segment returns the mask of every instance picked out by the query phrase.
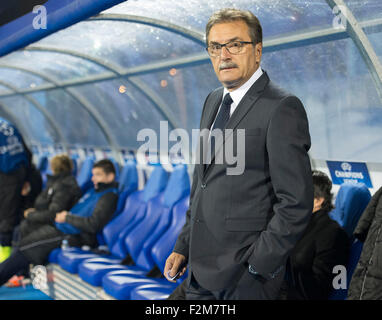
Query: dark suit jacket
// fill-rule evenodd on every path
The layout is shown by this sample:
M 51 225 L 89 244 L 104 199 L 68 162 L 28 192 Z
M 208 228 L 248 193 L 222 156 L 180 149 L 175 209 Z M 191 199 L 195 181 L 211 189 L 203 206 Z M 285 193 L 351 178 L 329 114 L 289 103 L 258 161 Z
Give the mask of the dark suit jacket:
M 177 240 L 174 251 L 185 255 L 192 273 L 201 286 L 209 290 L 219 290 L 231 286 L 239 280 L 250 264 L 265 278 L 270 279 L 284 268 L 288 255 L 304 231 L 310 219 L 313 203 L 313 191 L 310 161 L 307 153 L 310 147 L 310 137 L 306 113 L 300 100 L 277 87 L 270 80 L 265 71 L 245 95 L 227 123 L 226 129 L 233 129 L 233 134 L 216 144 L 216 150 L 222 151 L 229 140 L 236 146 L 237 129 L 245 129 L 245 169 L 242 175 L 227 175 L 228 164 L 210 164 L 205 171 L 202 164 L 195 164 L 190 202 L 186 222 Z M 210 128 L 222 100 L 223 88 L 219 88 L 209 94 L 204 104 L 200 128 Z

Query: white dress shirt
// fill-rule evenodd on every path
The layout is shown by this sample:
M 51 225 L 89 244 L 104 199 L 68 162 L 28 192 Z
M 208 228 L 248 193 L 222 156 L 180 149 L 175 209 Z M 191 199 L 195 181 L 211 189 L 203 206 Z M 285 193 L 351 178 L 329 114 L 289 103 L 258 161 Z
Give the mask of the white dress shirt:
M 233 101 L 231 105 L 230 112 L 230 117 L 236 109 L 242 99 L 247 92 L 254 83 L 260 78 L 263 73 L 263 72 L 260 66 L 259 67 L 247 82 L 246 82 L 241 86 L 235 90 L 231 92 L 230 92 L 225 88 L 224 87 L 223 96 L 223 100 L 227 93 L 229 93 Z M 215 119 L 211 126 L 212 129 L 215 122 L 216 118 L 216 116 Z M 217 114 L 219 113 L 221 106 L 220 104 Z

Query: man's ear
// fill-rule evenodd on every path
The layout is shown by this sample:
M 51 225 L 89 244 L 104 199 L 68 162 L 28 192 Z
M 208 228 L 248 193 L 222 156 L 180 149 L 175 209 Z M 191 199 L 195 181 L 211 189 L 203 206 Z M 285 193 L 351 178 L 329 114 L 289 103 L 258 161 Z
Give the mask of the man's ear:
M 108 183 L 110 183 L 114 181 L 115 179 L 115 174 L 114 173 L 110 173 L 107 175 L 107 179 Z
M 262 55 L 262 43 L 257 43 L 255 46 L 256 62 L 258 64 L 260 64 Z

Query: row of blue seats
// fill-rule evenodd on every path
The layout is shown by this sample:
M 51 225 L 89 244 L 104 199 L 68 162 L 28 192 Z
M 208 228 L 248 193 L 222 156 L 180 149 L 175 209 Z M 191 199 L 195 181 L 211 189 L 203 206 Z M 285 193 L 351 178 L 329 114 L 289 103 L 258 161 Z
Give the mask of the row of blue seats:
M 162 277 L 158 278 L 151 278 L 147 276 L 155 267 L 163 274 L 166 259 L 173 249 L 177 237 L 184 224 L 189 200 L 190 182 L 186 164 L 175 166 L 169 177 L 167 171 L 160 165 L 156 165 L 149 178 L 143 190 L 137 190 L 137 173 L 135 163 L 132 161 L 127 163 L 122 170 L 119 182 L 124 186 L 119 193 L 128 193 L 124 199 L 120 198 L 119 203 L 125 202 L 120 213 L 116 212 L 116 216 L 104 228 L 102 233 L 104 241 L 108 248 L 109 254 L 98 254 L 78 248 L 56 249 L 50 254 L 49 261 L 58 264 L 65 270 L 74 274 L 78 274 L 81 279 L 94 286 L 102 286 L 106 293 L 118 299 L 162 299 L 168 296 L 185 277 L 180 278 L 176 284 L 171 283 Z M 121 265 L 122 260 L 128 255 L 133 259 L 135 265 Z
M 187 209 L 188 196 L 180 197 L 190 189 L 186 166 L 181 166 L 175 170 L 167 184 L 167 173 L 160 165 L 156 168 L 142 191 L 137 191 L 138 182 L 136 165 L 134 161 L 128 161 L 118 175 L 120 196 L 115 219 L 98 236 L 99 242 L 108 246 L 111 255 L 107 257 L 101 257 L 89 252 L 73 248 L 64 253 L 57 249 L 51 256 L 51 261 L 58 260 L 63 268 L 72 273 L 79 273 L 81 278 L 92 285 L 99 286 L 104 285 L 105 291 L 119 299 L 126 299 L 137 296 L 136 292 L 151 292 L 151 298 L 157 298 L 166 296 L 173 285 L 165 280 L 154 280 L 155 283 L 166 287 L 165 294 L 159 290 L 160 296 L 155 296 L 152 282 L 148 284 L 146 277 L 135 279 L 137 275 L 143 276 L 156 264 L 163 272 L 164 260 L 172 250 L 171 245 L 164 255 L 158 257 L 161 247 L 157 248 L 154 244 L 169 224 L 169 215 L 176 221 L 180 220 L 173 227 L 179 231 L 184 222 L 184 214 Z M 370 190 L 363 184 L 343 184 L 340 188 L 336 197 L 335 208 L 330 214 L 331 218 L 337 221 L 351 237 L 361 215 L 371 198 Z M 354 241 L 352 245 L 349 261 L 347 268 L 348 274 L 348 285 L 362 250 L 362 243 Z M 94 158 L 89 157 L 84 162 L 81 168 L 80 181 L 90 180 Z M 121 267 L 120 262 L 127 254 L 131 255 L 137 266 Z M 342 300 L 346 298 L 347 290 L 334 290 L 331 299 Z M 136 281 L 146 283 L 144 291 L 141 286 L 130 296 L 130 282 L 135 287 Z M 115 282 L 120 282 L 129 287 L 128 294 L 121 289 L 115 289 Z M 162 224 L 155 229 L 155 225 L 160 214 L 163 210 L 168 213 L 162 215 Z M 173 234 L 166 236 L 173 239 L 172 247 L 178 234 L 172 230 Z M 134 281 L 126 275 L 132 275 Z M 109 277 L 102 278 L 109 272 Z M 156 230 L 150 237 L 150 233 Z M 178 171 L 181 167 L 183 171 Z M 174 193 L 175 189 L 179 193 Z

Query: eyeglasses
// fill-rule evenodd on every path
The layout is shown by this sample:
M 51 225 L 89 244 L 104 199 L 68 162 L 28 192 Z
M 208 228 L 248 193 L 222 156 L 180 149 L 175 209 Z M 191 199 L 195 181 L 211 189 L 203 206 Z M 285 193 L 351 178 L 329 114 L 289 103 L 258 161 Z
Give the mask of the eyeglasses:
M 243 50 L 245 44 L 253 44 L 253 42 L 241 41 L 232 41 L 224 44 L 214 43 L 208 46 L 206 49 L 211 57 L 216 57 L 221 55 L 222 48 L 225 47 L 230 54 L 234 54 L 234 55 L 242 53 L 244 53 Z

